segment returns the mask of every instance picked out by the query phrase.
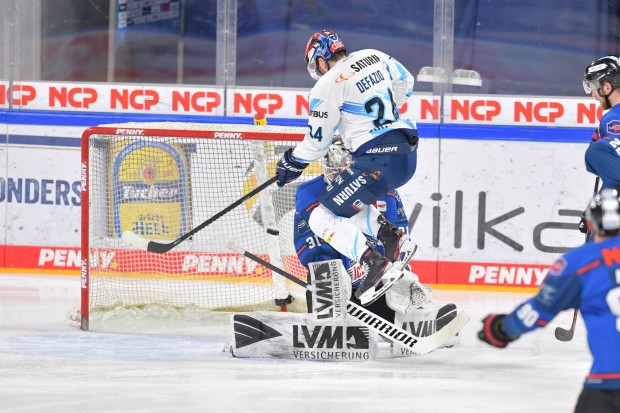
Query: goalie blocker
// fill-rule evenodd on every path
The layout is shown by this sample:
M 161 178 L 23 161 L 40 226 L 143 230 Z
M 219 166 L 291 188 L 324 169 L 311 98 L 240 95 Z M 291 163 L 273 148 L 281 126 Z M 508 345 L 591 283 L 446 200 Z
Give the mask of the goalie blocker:
M 464 311 L 453 318 L 439 331 L 425 331 L 425 337 L 418 337 L 348 300 L 351 294 L 350 281 L 340 260 L 332 260 L 310 264 L 310 276 L 311 284 L 309 290 L 313 292 L 311 302 L 312 314 L 302 314 L 267 312 L 259 312 L 233 315 L 227 347 L 234 357 L 264 357 L 306 360 L 341 361 L 362 361 L 374 358 L 377 352 L 378 335 L 382 336 L 394 344 L 392 354 L 402 356 L 426 354 L 442 346 L 456 335 L 470 319 Z M 431 319 L 418 321 L 435 324 L 434 312 Z

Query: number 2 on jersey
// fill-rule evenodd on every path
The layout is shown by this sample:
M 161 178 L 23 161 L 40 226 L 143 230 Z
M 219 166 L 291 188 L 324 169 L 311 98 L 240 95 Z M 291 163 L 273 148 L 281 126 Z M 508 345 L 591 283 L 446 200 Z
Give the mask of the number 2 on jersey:
M 376 109 L 377 117 L 373 122 L 374 126 L 378 128 L 388 123 L 391 123 L 399 118 L 399 114 L 398 109 L 393 99 L 392 91 L 388 89 L 389 100 L 388 104 L 392 106 L 392 111 L 393 119 L 386 119 L 385 112 L 386 104 L 382 98 L 375 96 L 365 102 L 364 107 L 367 113 L 372 114 Z

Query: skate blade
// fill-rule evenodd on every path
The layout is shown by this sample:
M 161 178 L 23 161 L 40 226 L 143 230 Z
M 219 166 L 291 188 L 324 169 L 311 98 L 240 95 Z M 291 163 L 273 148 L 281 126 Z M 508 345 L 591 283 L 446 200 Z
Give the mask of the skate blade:
M 405 251 L 400 253 L 401 259 L 393 263 L 394 267 L 400 271 L 404 270 L 407 266 L 411 260 L 411 259 L 417 250 L 417 245 L 411 241 L 407 241 L 402 245 L 407 247 Z
M 367 290 L 358 297 L 362 306 L 366 306 L 371 304 L 382 296 L 397 282 L 402 278 L 404 274 L 401 270 L 397 270 L 393 268 L 389 271 L 385 273 L 381 279 L 382 283 L 381 287 Z
M 366 277 L 360 286 L 355 292 L 354 294 L 356 298 L 360 299 L 361 296 L 366 293 L 366 292 L 371 291 L 380 283 L 385 275 L 389 272 L 393 270 L 393 264 L 388 262 L 386 266 L 383 271 L 384 271 L 383 275 L 376 280 L 372 285 L 365 286 L 365 281 L 367 281 Z

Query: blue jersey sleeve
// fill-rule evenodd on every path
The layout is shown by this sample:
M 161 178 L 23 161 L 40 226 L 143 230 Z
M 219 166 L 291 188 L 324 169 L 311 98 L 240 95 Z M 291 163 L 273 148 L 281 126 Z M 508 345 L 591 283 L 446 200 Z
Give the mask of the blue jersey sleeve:
M 375 205 L 380 213 L 383 213 L 391 223 L 398 227 L 406 233 L 408 232 L 408 220 L 400 196 L 396 190 L 390 192 L 385 196 L 377 201 L 376 201 Z
M 502 327 L 508 335 L 515 337 L 547 324 L 559 311 L 570 308 L 578 308 L 587 330 L 588 343 L 593 359 L 592 366 L 584 384 L 584 388 L 604 390 L 620 389 L 620 316 L 620 237 L 615 236 L 593 243 L 586 244 L 571 251 L 558 260 L 551 268 L 537 295 L 519 306 L 502 320 Z
M 620 105 L 616 105 L 603 115 L 599 125 L 598 130 L 588 148 L 585 155 L 586 169 L 590 172 L 600 177 L 602 181 L 602 188 L 617 188 L 620 184 Z
M 541 285 L 537 295 L 521 304 L 501 322 L 506 333 L 511 336 L 516 337 L 528 332 L 547 325 L 560 311 L 570 308 L 578 308 L 581 301 L 582 286 L 579 276 L 573 267 L 568 265 L 566 258 L 562 257 L 551 267 L 545 280 Z
M 612 141 L 607 138 L 601 138 L 600 140 L 591 143 L 586 150 L 585 159 L 587 171 L 592 173 L 600 177 L 602 181 L 601 189 L 608 188 L 616 189 L 620 184 L 620 139 L 615 137 Z

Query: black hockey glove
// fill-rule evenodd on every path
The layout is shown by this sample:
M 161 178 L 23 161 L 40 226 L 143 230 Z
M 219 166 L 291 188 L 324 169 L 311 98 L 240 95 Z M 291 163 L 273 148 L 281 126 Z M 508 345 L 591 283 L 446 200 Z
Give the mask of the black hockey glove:
M 278 163 L 276 167 L 276 173 L 278 178 L 277 183 L 278 186 L 281 187 L 290 182 L 296 179 L 301 175 L 303 171 L 308 165 L 304 163 L 299 162 L 293 159 L 292 154 L 292 148 L 289 148 L 284 154 Z
M 580 221 L 578 225 L 578 229 L 581 233 L 586 234 L 588 233 L 588 229 L 587 222 L 585 215 L 585 211 L 584 211 L 581 216 L 581 217 Z
M 505 314 L 489 314 L 483 321 L 483 328 L 478 333 L 478 339 L 498 348 L 505 348 L 507 344 L 517 339 L 519 337 L 509 337 L 504 331 L 501 324 L 502 320 L 505 316 Z

